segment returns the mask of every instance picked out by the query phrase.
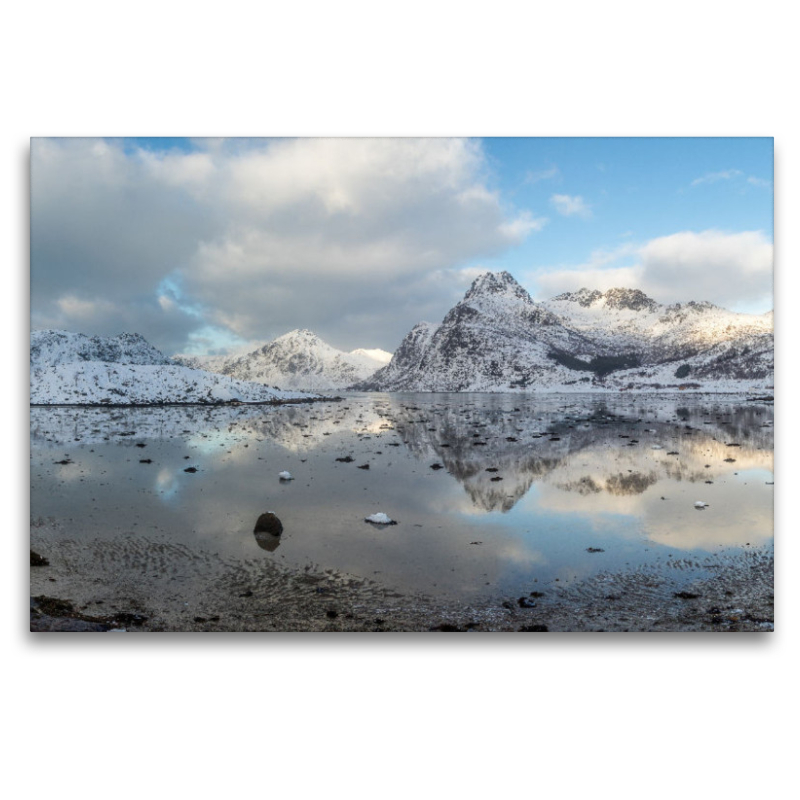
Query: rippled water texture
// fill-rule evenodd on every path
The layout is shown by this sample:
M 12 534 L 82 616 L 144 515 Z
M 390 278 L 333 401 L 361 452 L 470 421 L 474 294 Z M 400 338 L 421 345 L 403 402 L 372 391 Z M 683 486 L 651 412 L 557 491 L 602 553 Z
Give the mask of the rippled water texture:
M 109 540 L 122 536 L 178 543 L 218 553 L 223 559 L 275 559 L 285 566 L 335 569 L 380 581 L 393 588 L 471 601 L 525 590 L 535 581 L 570 581 L 601 571 L 616 571 L 645 564 L 669 566 L 700 563 L 710 553 L 769 545 L 773 535 L 773 409 L 771 404 L 703 398 L 408 394 L 351 396 L 338 403 L 277 407 L 115 409 L 31 408 L 31 516 L 58 519 L 67 537 Z M 271 510 L 284 524 L 281 537 L 252 534 L 257 517 Z M 399 524 L 379 527 L 363 522 L 366 515 L 385 513 Z M 285 469 L 294 480 L 278 479 Z

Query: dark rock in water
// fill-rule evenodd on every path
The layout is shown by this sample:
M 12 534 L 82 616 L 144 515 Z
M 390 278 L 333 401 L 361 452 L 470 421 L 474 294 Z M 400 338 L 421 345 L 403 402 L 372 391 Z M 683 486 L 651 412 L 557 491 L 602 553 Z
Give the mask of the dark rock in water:
M 726 462 L 731 463 L 732 463 L 736 461 L 736 459 L 732 458 L 727 458 L 723 460 Z
M 70 459 L 64 459 L 53 463 L 60 465 L 67 465 L 73 463 Z
M 30 566 L 34 567 L 43 566 L 48 566 L 50 562 L 46 558 L 40 555 L 31 549 L 30 552 Z
M 485 469 L 486 472 L 495 473 L 499 471 L 499 468 L 494 467 L 490 467 Z
M 501 481 L 504 479 L 503 478 L 499 476 L 495 476 L 490 479 L 491 482 L 496 482 Z
M 547 625 L 541 624 L 535 624 L 537 625 L 524 626 L 519 629 L 519 632 L 548 632 L 548 628 Z
M 533 608 L 537 605 L 535 601 L 529 597 L 521 597 L 518 601 L 519 607 L 524 608 Z
M 356 468 L 363 470 L 368 470 L 370 469 L 370 465 L 369 463 L 365 463 L 367 464 L 360 465 Z
M 149 464 L 153 463 L 152 460 L 153 459 L 141 459 L 140 458 L 139 463 L 145 464 Z
M 435 470 L 439 470 L 444 468 L 443 465 L 437 462 L 431 465 L 430 466 L 431 469 Z
M 353 457 L 349 456 L 345 457 L 336 458 L 335 460 L 336 462 L 345 463 L 350 463 L 354 461 Z
M 143 448 L 147 446 L 145 443 L 137 443 L 135 446 L 139 448 Z
M 193 466 L 184 469 L 184 472 L 192 474 L 198 472 L 198 468 Z
M 279 518 L 272 512 L 267 512 L 260 515 L 255 525 L 254 534 L 264 533 L 272 535 L 277 537 L 281 535 L 283 531 L 283 527 Z
M 603 548 L 588 547 L 587 549 L 586 547 L 586 552 L 593 553 L 598 553 L 605 552 Z
M 676 598 L 683 599 L 696 599 L 702 596 L 700 594 L 684 591 L 680 591 L 682 592 L 677 592 L 672 595 Z

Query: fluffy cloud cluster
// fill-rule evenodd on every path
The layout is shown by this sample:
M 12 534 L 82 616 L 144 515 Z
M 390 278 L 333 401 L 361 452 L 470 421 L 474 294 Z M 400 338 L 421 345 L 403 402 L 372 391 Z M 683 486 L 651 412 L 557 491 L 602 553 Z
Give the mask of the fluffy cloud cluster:
M 191 331 L 217 329 L 247 340 L 271 338 L 295 327 L 311 327 L 340 346 L 395 346 L 412 321 L 425 317 L 425 308 L 451 296 L 455 287 L 435 277 L 471 261 L 500 254 L 546 224 L 544 219 L 508 209 L 485 182 L 486 161 L 480 142 L 463 139 L 334 139 L 198 141 L 194 150 L 151 151 L 116 140 L 34 140 L 32 148 L 32 193 L 31 296 L 33 325 L 109 334 L 125 329 L 141 331 L 168 352 L 183 348 Z
M 603 291 L 615 287 L 638 288 L 663 304 L 691 300 L 707 300 L 731 309 L 764 310 L 772 306 L 773 245 L 760 230 L 732 233 L 709 230 L 698 233 L 687 231 L 653 239 L 641 245 L 628 243 L 610 251 L 595 251 L 588 263 L 569 269 L 560 269 L 537 276 L 540 296 L 546 297 L 584 287 Z

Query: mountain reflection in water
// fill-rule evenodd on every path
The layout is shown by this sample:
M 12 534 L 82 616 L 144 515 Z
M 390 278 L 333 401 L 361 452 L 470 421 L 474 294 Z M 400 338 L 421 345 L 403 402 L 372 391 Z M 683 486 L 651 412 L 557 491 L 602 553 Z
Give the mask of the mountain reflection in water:
M 111 518 L 193 541 L 198 537 L 233 555 L 258 553 L 296 565 L 312 562 L 361 575 L 391 577 L 396 586 L 464 592 L 513 574 L 575 575 L 654 558 L 652 546 L 695 553 L 769 543 L 772 529 L 773 407 L 739 398 L 718 397 L 354 394 L 339 402 L 279 407 L 103 409 L 31 408 L 31 515 L 70 517 L 81 530 L 100 535 Z M 278 541 L 262 541 L 252 533 L 255 516 L 274 507 L 287 531 Z M 401 522 L 388 533 L 363 525 L 364 516 L 381 510 Z M 287 468 L 296 479 L 282 487 L 277 474 Z M 188 464 L 199 468 L 196 475 L 184 474 Z M 698 512 L 695 501 L 708 502 L 708 508 Z M 588 546 L 607 551 L 587 556 Z

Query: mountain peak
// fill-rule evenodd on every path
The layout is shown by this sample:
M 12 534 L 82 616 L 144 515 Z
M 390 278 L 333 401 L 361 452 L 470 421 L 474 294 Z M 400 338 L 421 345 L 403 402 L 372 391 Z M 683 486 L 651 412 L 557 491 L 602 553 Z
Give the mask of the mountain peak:
M 574 302 L 584 307 L 600 305 L 613 309 L 626 309 L 635 311 L 646 310 L 654 311 L 658 308 L 658 304 L 643 292 L 637 289 L 629 289 L 620 287 L 610 289 L 604 292 L 584 287 L 574 292 L 567 292 L 554 297 L 553 301 L 565 301 Z
M 636 311 L 645 309 L 650 310 L 655 310 L 658 304 L 643 292 L 637 289 L 614 288 L 607 291 L 603 294 L 606 305 L 611 308 L 628 309 Z
M 516 298 L 531 303 L 530 295 L 514 278 L 508 271 L 487 272 L 480 275 L 475 279 L 463 300 L 468 300 L 495 295 L 502 295 Z

